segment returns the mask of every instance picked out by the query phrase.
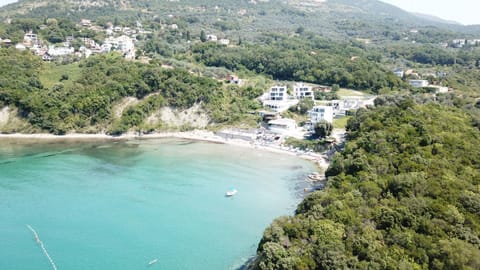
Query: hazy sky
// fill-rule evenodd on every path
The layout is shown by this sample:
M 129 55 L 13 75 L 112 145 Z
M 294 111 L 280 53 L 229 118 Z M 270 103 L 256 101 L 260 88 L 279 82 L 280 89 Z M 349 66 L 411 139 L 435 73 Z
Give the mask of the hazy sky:
M 0 0 L 0 6 L 1 6 L 11 3 L 18 1 L 16 0 Z
M 480 24 L 480 1 L 476 0 L 404 0 L 381 0 L 383 1 L 397 6 L 405 10 L 433 15 L 445 19 L 456 21 L 465 24 Z M 0 6 L 17 1 L 15 0 L 0 0 Z
M 392 4 L 393 4 L 407 11 L 418 12 L 436 16 L 444 19 L 451 20 L 464 24 L 480 24 L 480 18 L 479 14 L 480 8 L 480 1 L 476 0 L 400 0 L 380 0 Z

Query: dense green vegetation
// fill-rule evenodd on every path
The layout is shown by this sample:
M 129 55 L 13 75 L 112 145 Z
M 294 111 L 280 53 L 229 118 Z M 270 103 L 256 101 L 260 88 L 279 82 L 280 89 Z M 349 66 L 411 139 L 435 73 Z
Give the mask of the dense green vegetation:
M 477 146 L 480 141 L 480 130 L 472 126 L 472 113 L 452 106 L 435 104 L 417 105 L 410 98 L 392 99 L 388 105 L 380 105 L 370 110 L 361 110 L 348 122 L 349 140 L 343 153 L 335 155 L 327 172 L 328 186 L 325 190 L 311 194 L 299 206 L 294 217 L 283 217 L 276 220 L 266 231 L 258 249 L 259 257 L 255 266 L 261 269 L 480 269 L 480 150 Z
M 377 64 L 382 56 L 366 50 L 359 44 L 342 44 L 312 36 L 300 38 L 291 38 L 279 35 L 265 36 L 263 42 L 268 45 L 262 46 L 254 45 L 239 47 L 228 47 L 209 42 L 197 45 L 192 48 L 196 60 L 210 66 L 221 66 L 233 70 L 245 68 L 249 70 L 268 75 L 277 80 L 292 80 L 331 85 L 336 84 L 345 87 L 366 90 L 372 90 L 377 93 L 381 88 L 394 89 L 404 86 L 400 79 L 390 71 L 383 68 Z
M 118 54 L 103 55 L 89 58 L 80 63 L 81 75 L 76 81 L 65 84 L 61 81 L 71 76 L 61 76 L 58 82 L 49 88 L 44 87 L 38 79 L 43 63 L 36 57 L 27 52 L 19 52 L 13 49 L 0 49 L 0 68 L 5 75 L 0 83 L 0 105 L 16 106 L 19 110 L 20 115 L 24 117 L 36 128 L 57 134 L 63 134 L 69 131 L 78 130 L 96 131 L 107 130 L 114 134 L 122 133 L 133 127 L 141 128 L 144 119 L 162 106 L 172 106 L 183 110 L 197 104 L 201 104 L 213 123 L 237 123 L 250 117 L 249 112 L 259 107 L 259 102 L 254 99 L 260 90 L 250 87 L 238 88 L 228 88 L 214 80 L 193 75 L 182 69 L 164 69 L 154 63 L 148 65 L 125 61 Z M 115 103 L 125 97 L 135 97 L 143 101 L 136 108 L 130 108 L 123 113 L 121 121 L 114 122 L 112 109 Z

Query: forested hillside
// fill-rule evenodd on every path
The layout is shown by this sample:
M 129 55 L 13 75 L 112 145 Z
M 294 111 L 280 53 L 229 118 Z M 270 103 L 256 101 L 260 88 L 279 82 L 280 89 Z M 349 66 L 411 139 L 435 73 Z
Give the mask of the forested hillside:
M 283 217 L 276 220 L 266 231 L 258 249 L 259 255 L 255 265 L 260 269 L 480 269 L 480 150 L 478 146 L 480 135 L 478 127 L 472 127 L 474 115 L 457 107 L 435 104 L 417 105 L 409 98 L 379 106 L 374 109 L 358 111 L 348 124 L 349 140 L 343 152 L 335 156 L 327 172 L 328 184 L 325 190 L 311 194 L 299 206 L 294 217 Z M 473 106 L 465 106 L 478 112 L 480 105 L 474 101 Z
M 345 39 L 358 37 L 380 39 L 390 39 L 383 34 L 403 35 L 412 28 L 416 28 L 421 31 L 417 36 L 429 35 L 433 32 L 444 33 L 453 39 L 459 33 L 465 34 L 480 33 L 479 28 L 443 23 L 429 20 L 407 12 L 388 4 L 375 0 L 353 1 L 349 0 L 307 1 L 282 1 L 278 0 L 256 1 L 241 0 L 211 1 L 186 0 L 178 1 L 156 0 L 120 0 L 84 1 L 68 0 L 46 1 L 20 0 L 19 2 L 8 6 L 0 10 L 0 18 L 23 18 L 30 19 L 67 18 L 77 21 L 84 18 L 92 19 L 101 24 L 111 21 L 116 20 L 124 24 L 132 24 L 136 21 L 144 21 L 152 19 L 163 21 L 173 21 L 179 25 L 187 23 L 192 29 L 194 33 L 199 33 L 201 29 L 221 32 L 226 35 L 233 35 L 252 40 L 266 32 L 291 33 L 301 27 L 307 31 L 322 35 L 330 38 Z
M 28 52 L 19 52 L 14 49 L 0 49 L 0 68 L 5 75 L 0 83 L 0 106 L 15 106 L 19 111 L 19 116 L 24 117 L 37 131 L 46 131 L 57 134 L 63 134 L 69 131 L 107 132 L 113 134 L 123 133 L 132 128 L 145 131 L 162 127 L 145 125 L 144 119 L 163 106 L 170 106 L 181 109 L 189 108 L 195 104 L 200 104 L 208 114 L 212 123 L 234 123 L 249 116 L 247 112 L 257 109 L 259 104 L 254 98 L 262 92 L 257 89 L 246 87 L 237 91 L 226 87 L 215 80 L 193 75 L 184 70 L 178 69 L 173 70 L 161 68 L 158 63 L 144 64 L 125 61 L 118 54 L 103 55 L 87 59 L 79 63 L 81 77 L 67 85 L 63 82 L 69 79 L 67 74 L 62 75 L 59 81 L 49 88 L 43 86 L 39 79 L 39 73 L 44 64 Z M 141 100 L 140 104 L 125 111 L 119 120 L 114 119 L 112 108 L 123 97 L 134 97 Z
M 382 57 L 377 53 L 367 50 L 357 43 L 340 43 L 329 40 L 308 36 L 304 37 L 290 38 L 285 36 L 273 35 L 264 37 L 263 42 L 267 44 L 262 46 L 254 45 L 246 45 L 242 47 L 228 47 L 217 45 L 213 43 L 198 44 L 191 49 L 196 60 L 209 66 L 223 67 L 233 70 L 244 68 L 257 73 L 268 75 L 277 80 L 285 80 L 302 81 L 328 85 L 337 84 L 343 87 L 372 91 L 378 93 L 380 89 L 385 88 L 389 90 L 402 88 L 407 86 L 400 79 L 383 66 L 378 65 Z

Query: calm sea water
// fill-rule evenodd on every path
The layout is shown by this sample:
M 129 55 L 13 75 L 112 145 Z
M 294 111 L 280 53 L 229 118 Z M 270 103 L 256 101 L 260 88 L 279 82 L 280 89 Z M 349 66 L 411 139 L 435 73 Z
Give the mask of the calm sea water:
M 123 142 L 67 143 L 20 144 L 9 141 L 0 141 L 0 270 L 45 270 L 54 269 L 26 224 L 36 230 L 47 251 L 59 270 L 160 269 L 235 269 L 253 255 L 264 230 L 276 216 L 292 214 L 301 197 L 305 185 L 304 176 L 314 169 L 313 165 L 297 158 L 223 145 L 179 140 L 151 140 Z M 229 199 L 223 195 L 232 185 L 240 192 Z M 154 258 L 159 261 L 149 265 Z

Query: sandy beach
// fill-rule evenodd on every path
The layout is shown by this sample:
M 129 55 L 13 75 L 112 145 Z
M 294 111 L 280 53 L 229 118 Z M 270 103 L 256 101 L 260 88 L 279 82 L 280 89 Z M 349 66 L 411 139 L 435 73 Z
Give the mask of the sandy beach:
M 56 135 L 44 133 L 38 134 L 22 134 L 18 133 L 10 134 L 0 134 L 0 140 L 5 139 L 17 139 L 21 140 L 25 139 L 32 140 L 77 140 L 124 140 L 147 139 L 175 138 L 180 139 L 184 139 L 224 144 L 250 148 L 251 150 L 267 151 L 280 154 L 285 154 L 297 156 L 297 157 L 315 162 L 318 167 L 324 172 L 328 167 L 329 163 L 323 156 L 317 153 L 309 153 L 299 152 L 292 149 L 283 148 L 277 145 L 272 145 L 258 144 L 244 140 L 238 139 L 225 139 L 212 133 L 214 132 L 203 130 L 192 130 L 194 131 L 180 132 L 163 132 L 147 134 L 129 133 L 119 136 L 112 136 L 105 134 L 90 134 L 72 133 L 64 135 Z

